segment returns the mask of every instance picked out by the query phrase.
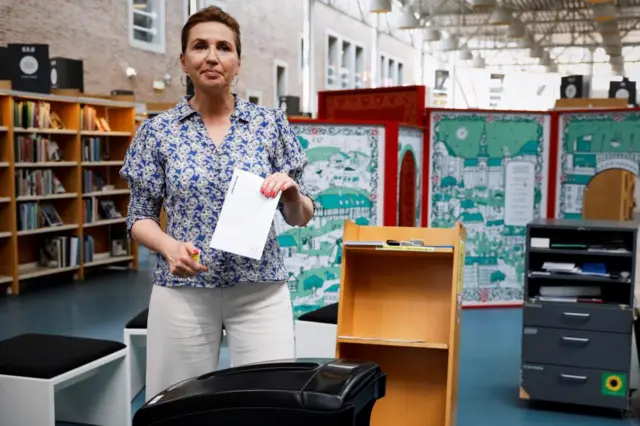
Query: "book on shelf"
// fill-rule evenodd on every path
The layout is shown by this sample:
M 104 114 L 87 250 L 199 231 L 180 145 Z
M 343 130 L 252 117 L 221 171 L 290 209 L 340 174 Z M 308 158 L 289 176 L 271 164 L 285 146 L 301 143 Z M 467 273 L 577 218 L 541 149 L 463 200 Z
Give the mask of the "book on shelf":
M 122 214 L 117 210 L 113 201 L 109 200 L 99 200 L 95 197 L 83 198 L 83 223 L 92 223 L 101 220 L 105 220 L 122 218 Z
M 56 162 L 62 160 L 62 154 L 59 146 L 57 142 L 42 135 L 16 135 L 14 145 L 14 157 L 17 162 Z
M 65 129 L 61 119 L 56 113 L 51 111 L 51 103 L 42 101 L 28 101 L 19 101 L 14 103 L 14 126 L 18 128 L 32 128 L 55 129 Z
M 81 126 L 82 130 L 89 131 L 98 131 L 107 132 L 111 131 L 110 127 L 107 121 L 104 117 L 98 117 L 97 110 L 93 107 L 87 105 L 82 108 L 81 121 Z
M 41 196 L 65 193 L 66 192 L 65 188 L 61 182 L 56 176 L 51 169 L 39 169 L 35 170 L 25 169 L 19 169 L 16 173 L 16 192 L 18 196 Z
M 82 161 L 89 162 L 104 161 L 109 160 L 108 144 L 104 143 L 102 138 L 98 137 L 87 137 L 82 139 Z
M 54 206 L 50 204 L 41 204 L 34 202 L 27 202 L 25 203 L 20 203 L 18 209 L 18 229 L 19 231 L 40 229 L 46 227 L 60 226 L 64 224 Z
M 95 247 L 94 242 L 94 237 L 88 234 L 84 235 L 83 258 L 84 263 L 88 263 L 94 261 L 94 251 Z
M 74 267 L 79 265 L 80 256 L 79 245 L 79 237 L 75 236 L 60 236 L 47 239 L 40 251 L 39 265 L 48 268 L 61 268 Z
M 105 184 L 104 180 L 100 174 L 90 169 L 83 169 L 83 192 L 87 193 L 99 191 L 102 191 Z

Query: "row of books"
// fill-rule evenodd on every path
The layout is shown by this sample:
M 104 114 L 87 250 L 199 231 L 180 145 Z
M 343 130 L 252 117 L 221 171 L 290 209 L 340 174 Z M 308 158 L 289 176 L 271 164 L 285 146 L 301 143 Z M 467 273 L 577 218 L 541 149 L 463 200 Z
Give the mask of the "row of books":
M 15 172 L 16 186 L 16 192 L 18 196 L 37 196 L 50 195 L 64 193 L 65 189 L 60 180 L 55 175 L 51 169 L 38 169 L 34 170 L 26 169 L 21 169 Z
M 104 180 L 99 173 L 93 170 L 89 169 L 83 169 L 83 192 L 88 193 L 98 191 L 102 191 L 106 184 Z
M 101 161 L 109 159 L 108 144 L 104 142 L 102 138 L 98 137 L 88 137 L 82 139 L 82 161 Z
M 39 266 L 50 268 L 59 268 L 74 267 L 79 265 L 80 256 L 79 249 L 79 237 L 75 236 L 57 236 L 52 238 L 48 238 L 42 246 L 40 251 Z M 90 235 L 85 235 L 85 242 Z
M 17 162 L 27 162 L 62 161 L 62 154 L 60 149 L 58 143 L 42 135 L 17 135 L 14 142 L 14 157 Z
M 121 218 L 122 214 L 116 209 L 115 204 L 112 200 L 99 200 L 97 197 L 83 198 L 83 223 L 92 223 L 101 220 L 105 220 Z
M 84 130 L 93 131 L 97 130 L 106 132 L 111 131 L 110 127 L 107 121 L 104 117 L 98 117 L 97 110 L 93 107 L 89 106 L 85 106 L 82 108 L 81 119 L 81 129 Z
M 18 210 L 18 231 L 29 230 L 34 230 L 46 227 L 58 226 L 63 225 L 63 221 L 55 208 L 52 204 L 42 204 L 34 202 L 19 203 Z
M 14 127 L 23 128 L 46 128 L 63 129 L 64 125 L 59 117 L 56 113 L 51 111 L 51 105 L 49 102 L 39 101 L 20 101 L 14 103 L 13 119 L 14 123 Z

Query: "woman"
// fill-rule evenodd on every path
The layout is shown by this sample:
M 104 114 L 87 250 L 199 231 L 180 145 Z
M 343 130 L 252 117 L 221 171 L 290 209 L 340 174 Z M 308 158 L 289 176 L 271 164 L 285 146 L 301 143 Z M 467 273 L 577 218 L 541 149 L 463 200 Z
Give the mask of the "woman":
M 223 325 L 227 334 L 232 366 L 294 357 L 293 319 L 286 273 L 273 225 L 262 257 L 259 261 L 208 248 L 208 243 L 214 230 L 234 168 L 240 168 L 265 177 L 261 192 L 266 197 L 274 197 L 281 192 L 279 208 L 286 222 L 293 226 L 305 226 L 313 216 L 314 206 L 302 179 L 306 156 L 282 111 L 258 107 L 232 94 L 231 89 L 241 67 L 240 27 L 235 19 L 216 7 L 208 7 L 191 16 L 182 31 L 181 66 L 195 86 L 195 95 L 184 99 L 174 108 L 144 122 L 140 127 L 128 151 L 121 175 L 129 184 L 131 192 L 127 223 L 131 238 L 161 255 L 155 271 L 148 318 L 146 394 L 148 398 L 183 380 L 217 369 Z M 166 233 L 159 227 L 159 214 L 163 205 L 167 216 Z

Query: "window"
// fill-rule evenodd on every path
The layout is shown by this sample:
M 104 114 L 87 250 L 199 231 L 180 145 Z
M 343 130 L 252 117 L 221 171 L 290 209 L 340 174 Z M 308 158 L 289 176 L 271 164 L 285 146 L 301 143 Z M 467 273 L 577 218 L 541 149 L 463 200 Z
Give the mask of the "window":
M 344 89 L 359 88 L 363 87 L 364 63 L 364 51 L 363 47 L 341 37 L 333 34 L 327 34 L 327 47 L 325 89 Z
M 380 55 L 380 75 L 379 82 L 382 87 L 396 86 L 404 85 L 404 64 L 398 60 L 390 57 L 387 55 Z
M 188 16 L 193 14 L 204 8 L 211 6 L 216 6 L 224 10 L 225 6 L 226 0 L 184 0 L 187 8 L 188 8 Z
M 262 93 L 257 91 L 250 91 L 248 90 L 246 94 L 247 100 L 252 103 L 256 105 L 261 105 L 261 103 Z
M 130 44 L 134 47 L 159 53 L 165 53 L 165 0 L 129 0 L 129 16 Z
M 287 96 L 288 80 L 288 66 L 286 62 L 276 61 L 275 66 L 275 82 L 274 93 L 275 97 L 274 102 L 275 107 L 279 107 L 280 103 L 280 96 Z

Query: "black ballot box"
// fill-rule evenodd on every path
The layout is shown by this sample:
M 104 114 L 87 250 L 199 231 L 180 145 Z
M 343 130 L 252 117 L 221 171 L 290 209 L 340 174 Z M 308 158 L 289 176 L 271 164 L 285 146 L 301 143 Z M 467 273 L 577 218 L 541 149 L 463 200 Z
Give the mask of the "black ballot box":
M 50 59 L 51 71 L 51 89 L 77 89 L 80 93 L 84 93 L 84 82 L 83 61 L 68 58 L 56 57 Z
M 51 85 L 50 68 L 49 45 L 45 44 L 8 44 L 8 61 L 11 84 L 13 90 L 37 93 L 50 93 Z
M 259 426 L 369 426 L 373 408 L 377 400 L 384 397 L 386 388 L 386 375 L 376 363 L 365 361 L 351 361 L 336 359 L 303 359 L 297 360 L 255 364 L 221 370 L 183 381 L 152 397 L 135 413 L 132 426 L 203 426 L 208 425 Z

